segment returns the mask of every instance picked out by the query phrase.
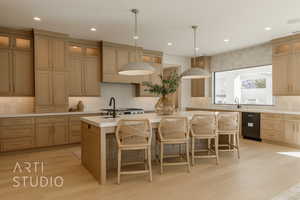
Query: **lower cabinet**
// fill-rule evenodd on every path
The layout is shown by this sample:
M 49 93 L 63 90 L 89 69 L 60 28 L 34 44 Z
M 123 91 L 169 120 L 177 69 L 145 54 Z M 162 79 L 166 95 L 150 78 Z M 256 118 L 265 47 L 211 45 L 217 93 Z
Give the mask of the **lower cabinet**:
M 42 147 L 58 145 L 67 144 L 68 142 L 68 117 L 62 116 L 64 117 L 54 117 L 56 118 L 49 117 L 45 117 L 37 118 L 36 121 L 36 146 L 38 147 Z
M 300 146 L 300 116 L 298 115 L 284 114 L 262 114 L 261 123 L 261 136 L 263 140 L 265 140 L 277 142 L 295 146 Z
M 35 135 L 34 118 L 9 118 L 5 119 L 0 119 L 0 151 L 3 152 L 18 150 L 25 149 L 34 148 L 35 146 Z

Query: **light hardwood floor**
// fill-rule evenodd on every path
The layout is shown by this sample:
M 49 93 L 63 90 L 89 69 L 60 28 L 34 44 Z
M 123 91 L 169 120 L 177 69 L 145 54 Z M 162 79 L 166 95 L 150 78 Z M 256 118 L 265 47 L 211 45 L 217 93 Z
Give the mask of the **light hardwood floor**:
M 238 161 L 234 155 L 228 152 L 220 152 L 220 164 L 216 167 L 214 159 L 197 160 L 196 164 L 192 169 L 191 173 L 187 173 L 181 166 L 171 166 L 165 169 L 163 176 L 159 174 L 159 165 L 153 163 L 153 182 L 149 184 L 147 176 L 139 175 L 122 176 L 120 185 L 116 185 L 116 178 L 113 174 L 106 185 L 99 185 L 95 179 L 81 166 L 80 161 L 73 152 L 80 150 L 80 146 L 66 147 L 62 149 L 51 149 L 46 151 L 21 153 L 4 155 L 0 155 L 0 199 L 3 200 L 11 199 L 16 200 L 45 200 L 55 199 L 74 200 L 91 200 L 95 199 L 108 200 L 142 200 L 146 199 L 167 200 L 199 199 L 204 200 L 267 200 L 296 184 L 300 182 L 300 157 L 294 157 L 278 154 L 278 152 L 293 152 L 298 151 L 300 155 L 300 150 L 274 145 L 245 140 L 241 140 L 241 159 Z M 61 188 L 33 188 L 27 187 L 13 188 L 13 169 L 17 161 L 42 161 L 45 163 L 44 170 L 44 176 L 63 176 L 65 185 Z

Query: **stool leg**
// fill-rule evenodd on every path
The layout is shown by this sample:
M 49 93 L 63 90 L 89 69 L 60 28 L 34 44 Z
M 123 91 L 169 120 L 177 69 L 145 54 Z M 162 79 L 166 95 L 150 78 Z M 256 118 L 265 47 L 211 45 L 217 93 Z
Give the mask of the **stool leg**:
M 144 149 L 144 160 L 145 170 L 149 169 L 148 168 L 148 163 L 147 165 L 148 160 L 147 156 L 148 158 L 148 154 L 147 149 Z
M 121 151 L 122 150 L 118 149 L 118 172 L 117 177 L 118 175 L 117 179 L 117 183 L 120 184 L 120 180 L 121 168 Z
M 192 143 L 192 165 L 195 165 L 195 139 L 193 136 L 191 141 Z
M 189 152 L 189 143 L 187 140 L 186 145 L 186 150 L 187 162 L 188 172 L 192 171 L 191 170 L 190 165 Z
M 160 146 L 160 169 L 161 167 L 160 171 L 161 175 L 163 172 L 163 161 L 164 147 L 163 143 L 161 141 Z
M 236 145 L 237 147 L 238 159 L 240 159 L 240 145 L 239 138 L 239 134 L 235 134 L 236 136 L 236 140 L 237 144 Z
M 152 182 L 152 172 L 151 157 L 151 147 L 149 147 L 148 150 L 148 155 L 147 159 L 148 157 L 148 161 L 149 175 L 149 181 Z
M 218 134 L 215 138 L 215 146 L 216 160 L 216 164 L 220 163 L 219 162 L 219 156 L 218 143 L 219 143 L 218 138 Z

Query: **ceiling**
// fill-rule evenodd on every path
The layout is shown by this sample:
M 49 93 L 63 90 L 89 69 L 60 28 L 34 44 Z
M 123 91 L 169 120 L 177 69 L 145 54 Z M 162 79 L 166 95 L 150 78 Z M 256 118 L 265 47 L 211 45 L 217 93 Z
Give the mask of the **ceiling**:
M 138 44 L 147 49 L 163 51 L 168 54 L 189 56 L 193 55 L 193 33 L 190 25 L 199 25 L 198 40 L 199 54 L 209 55 L 262 43 L 269 41 L 273 38 L 290 32 L 300 30 L 300 23 L 288 24 L 286 21 L 300 18 L 300 0 L 294 0 L 182 0 L 0 0 L 0 26 L 27 28 L 37 28 L 66 33 L 76 38 L 108 41 L 127 44 L 133 44 L 132 38 L 133 32 L 133 17 L 129 10 L 134 7 L 140 9 L 139 20 L 140 39 Z M 37 23 L 32 18 L 37 16 L 43 20 Z M 91 26 L 98 30 L 94 32 L 90 31 Z M 272 27 L 271 31 L 264 30 L 265 27 Z M 229 43 L 223 42 L 226 38 L 230 39 Z M 167 42 L 172 42 L 173 46 L 168 46 Z

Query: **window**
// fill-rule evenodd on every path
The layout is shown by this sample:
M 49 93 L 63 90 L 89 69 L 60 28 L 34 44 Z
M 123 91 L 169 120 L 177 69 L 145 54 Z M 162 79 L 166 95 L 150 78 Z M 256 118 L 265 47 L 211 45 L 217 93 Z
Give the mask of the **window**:
M 265 66 L 255 67 L 250 68 L 219 72 L 214 72 L 214 104 L 233 104 L 240 103 L 238 104 L 259 105 L 273 105 L 272 86 L 272 65 Z

